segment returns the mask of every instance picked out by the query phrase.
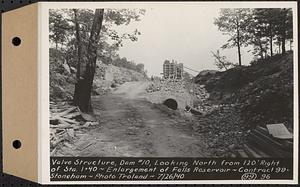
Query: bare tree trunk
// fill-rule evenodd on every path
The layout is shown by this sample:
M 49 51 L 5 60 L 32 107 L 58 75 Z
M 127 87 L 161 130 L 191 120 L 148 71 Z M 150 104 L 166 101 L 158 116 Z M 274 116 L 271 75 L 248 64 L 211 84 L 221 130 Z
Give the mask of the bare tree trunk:
M 240 32 L 239 28 L 240 30 L 239 25 L 239 19 L 237 16 L 236 20 L 236 24 L 237 34 L 237 41 L 236 39 L 238 50 L 238 54 L 239 66 L 243 65 L 242 64 L 241 60 L 241 56 L 240 41 Z
M 259 40 L 258 43 L 259 41 L 260 53 L 261 59 L 264 59 L 264 52 L 262 44 L 260 39 L 257 40 Z
M 282 54 L 285 54 L 286 52 L 285 44 L 286 40 L 285 38 L 285 34 L 283 34 L 281 46 L 282 48 L 281 52 L 282 50 Z
M 273 38 L 274 37 L 270 36 L 270 52 L 271 58 L 273 55 Z
M 97 47 L 99 39 L 101 27 L 102 27 L 104 9 L 96 9 L 90 35 L 89 42 L 87 49 L 87 62 L 84 62 L 82 54 L 83 54 L 82 48 L 79 45 L 82 45 L 80 37 L 79 29 L 79 25 L 76 26 L 77 34 L 76 35 L 78 43 L 78 52 L 77 78 L 77 82 L 75 86 L 74 99 L 74 104 L 80 108 L 84 112 L 92 112 L 91 101 L 91 95 L 94 76 L 95 72 L 97 56 Z M 78 25 L 78 20 L 77 23 Z
M 270 55 L 272 58 L 273 54 L 273 32 L 272 27 L 273 29 L 273 25 L 274 24 L 270 23 L 269 28 L 269 38 L 270 44 L 269 42 L 270 46 Z
M 79 105 L 79 99 L 80 101 L 79 94 L 79 90 L 81 90 L 81 87 L 82 83 L 79 83 L 82 81 L 81 74 L 81 70 L 80 65 L 84 63 L 82 55 L 83 55 L 82 49 L 82 45 L 80 33 L 80 29 L 77 17 L 77 9 L 72 10 L 74 11 L 75 28 L 76 32 L 77 46 L 77 66 L 76 79 L 77 83 L 75 84 L 75 88 L 73 100 L 74 105 L 77 106 Z
M 281 54 L 281 38 L 278 42 L 278 53 Z
M 281 44 L 282 50 L 281 49 L 283 55 L 284 54 L 286 53 L 286 46 L 285 48 L 286 42 L 286 36 L 287 38 L 286 34 L 287 28 L 286 29 L 287 25 L 286 23 L 287 19 L 286 10 L 287 9 L 283 8 L 282 17 L 283 15 L 282 19 L 282 23 L 283 27 L 282 25 L 281 36 L 281 42 L 282 42 Z
M 237 26 L 237 40 L 238 54 L 239 66 L 243 65 L 242 64 L 241 59 L 241 55 L 240 42 L 240 38 L 239 29 Z

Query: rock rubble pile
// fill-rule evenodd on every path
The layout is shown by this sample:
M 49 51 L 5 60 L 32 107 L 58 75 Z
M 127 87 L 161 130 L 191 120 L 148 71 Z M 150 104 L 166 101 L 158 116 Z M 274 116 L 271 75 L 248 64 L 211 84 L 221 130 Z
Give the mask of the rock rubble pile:
M 240 105 L 233 105 L 229 104 L 227 105 L 223 104 L 221 105 L 215 105 L 215 107 L 210 113 L 206 113 L 205 115 L 197 117 L 198 123 L 194 124 L 193 128 L 196 132 L 200 133 L 205 137 L 207 148 L 211 150 L 216 157 L 223 156 L 231 156 L 229 150 L 229 146 L 238 145 L 244 142 L 247 136 L 247 129 L 242 127 L 243 122 L 241 116 Z
M 249 133 L 259 126 L 265 128 L 266 124 L 282 123 L 292 132 L 293 128 L 293 55 L 290 53 L 283 56 L 278 55 L 263 61 L 257 62 L 249 66 L 232 68 L 224 72 L 217 72 L 200 75 L 195 78 L 195 82 L 200 85 L 204 85 L 210 95 L 208 99 L 201 103 L 196 107 L 202 114 L 199 118 L 199 123 L 194 125 L 194 129 L 205 136 L 210 149 L 213 149 L 215 156 L 234 156 L 230 150 L 243 147 L 247 144 Z

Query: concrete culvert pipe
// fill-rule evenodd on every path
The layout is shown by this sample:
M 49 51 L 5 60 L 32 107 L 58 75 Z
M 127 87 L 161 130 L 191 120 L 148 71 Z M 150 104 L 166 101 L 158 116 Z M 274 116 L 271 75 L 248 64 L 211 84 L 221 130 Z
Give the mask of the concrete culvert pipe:
M 169 108 L 175 110 L 177 110 L 178 106 L 178 104 L 176 100 L 170 98 L 170 99 L 165 100 L 163 103 L 165 105 Z

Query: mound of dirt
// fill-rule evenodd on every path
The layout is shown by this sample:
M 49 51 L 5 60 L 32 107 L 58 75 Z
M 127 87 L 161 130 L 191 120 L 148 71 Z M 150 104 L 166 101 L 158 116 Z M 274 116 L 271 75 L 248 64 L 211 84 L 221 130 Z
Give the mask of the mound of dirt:
M 241 115 L 245 124 L 240 124 L 254 129 L 258 125 L 264 125 L 270 123 L 284 123 L 291 131 L 293 124 L 293 54 L 290 53 L 285 55 L 277 55 L 269 59 L 257 61 L 246 67 L 236 67 L 223 72 L 210 73 L 202 75 L 199 75 L 194 79 L 197 84 L 205 85 L 206 90 L 211 94 L 209 99 L 215 103 L 238 103 L 241 107 Z
M 212 150 L 214 156 L 236 157 L 229 151 L 234 148 L 239 147 L 248 141 L 248 136 L 251 131 L 258 126 L 264 127 L 267 124 L 280 123 L 284 123 L 292 133 L 293 129 L 293 53 L 284 55 L 277 55 L 271 58 L 254 62 L 250 66 L 236 67 L 223 72 L 203 73 L 198 75 L 194 80 L 198 85 L 204 85 L 209 94 L 208 100 L 204 103 L 200 104 L 200 110 L 204 109 L 204 115 L 198 117 L 198 123 L 194 123 L 194 130 L 199 133 L 205 136 L 207 148 Z

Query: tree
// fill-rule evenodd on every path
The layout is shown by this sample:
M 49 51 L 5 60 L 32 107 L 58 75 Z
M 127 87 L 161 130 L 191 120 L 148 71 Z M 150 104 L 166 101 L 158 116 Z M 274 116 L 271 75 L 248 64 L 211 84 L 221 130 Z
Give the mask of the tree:
M 284 54 L 286 50 L 286 41 L 291 40 L 293 36 L 292 27 L 292 13 L 291 9 L 271 8 L 268 9 L 264 8 L 258 9 L 253 9 L 253 19 L 251 22 L 251 27 L 249 27 L 249 33 L 252 34 L 252 42 L 256 51 L 259 51 L 257 46 L 262 45 L 258 48 L 260 48 L 260 54 L 267 52 L 269 46 L 270 52 L 270 56 L 273 56 L 273 43 L 278 44 L 279 48 L 281 48 L 281 52 Z M 274 41 L 275 38 L 275 43 Z
M 249 38 L 249 35 L 247 34 L 247 30 L 249 26 L 249 20 L 251 13 L 250 9 L 240 8 L 228 9 L 230 8 L 224 8 L 226 9 L 221 9 L 221 11 L 219 17 L 215 19 L 214 24 L 217 25 L 219 30 L 225 34 L 230 36 L 230 37 L 226 44 L 223 45 L 222 48 L 228 48 L 237 47 L 239 66 L 243 65 L 242 64 L 241 55 L 241 48 L 243 45 L 247 45 L 247 42 Z
M 293 30 L 292 13 L 292 9 L 288 8 L 267 8 L 247 9 L 239 8 L 237 9 L 221 9 L 220 15 L 214 22 L 223 33 L 230 36 L 229 40 L 222 47 L 222 49 L 226 48 L 237 47 L 239 63 L 241 66 L 241 47 L 244 46 L 253 45 L 254 48 L 252 52 L 256 56 L 258 56 L 262 59 L 266 58 L 269 56 L 273 56 L 274 45 L 278 45 L 279 49 L 279 53 L 285 54 L 286 50 L 286 44 L 289 40 L 290 51 L 293 40 Z M 215 57 L 218 56 L 215 52 Z
M 256 56 L 260 56 L 261 59 L 263 59 L 267 58 L 268 54 L 267 50 L 269 49 L 268 39 L 265 37 L 255 37 L 251 40 L 252 41 L 248 43 L 253 44 L 254 49 L 253 50 L 253 54 Z M 271 55 L 272 57 L 272 54 Z
M 91 29 L 87 50 L 85 55 L 84 51 L 82 47 L 83 45 L 80 34 L 80 29 L 78 21 L 78 10 L 74 9 L 74 16 L 76 32 L 76 36 L 78 44 L 78 62 L 76 78 L 77 78 L 77 82 L 75 86 L 74 99 L 74 104 L 80 108 L 83 112 L 87 112 L 91 111 L 91 94 L 93 81 L 95 72 L 97 56 L 97 47 L 99 40 L 101 27 L 102 27 L 104 9 L 96 9 Z
M 261 59 L 263 59 L 267 57 L 267 51 L 269 47 L 269 43 L 268 45 L 269 39 L 268 40 L 269 35 L 268 32 L 268 27 L 266 21 L 262 15 L 264 15 L 260 13 L 264 13 L 264 9 L 261 11 L 257 9 L 256 8 L 253 12 L 253 18 L 250 22 L 250 26 L 248 28 L 248 35 L 250 36 L 249 39 L 248 44 L 253 45 L 254 49 L 252 53 L 256 56 L 260 56 Z M 271 57 L 272 55 L 272 49 L 271 50 Z M 272 44 L 271 47 L 272 48 Z
M 273 33 L 274 18 L 272 17 L 272 13 L 273 9 L 255 9 L 251 12 L 253 13 L 252 20 L 250 21 L 250 25 L 248 28 L 248 32 L 250 36 L 249 43 L 250 44 L 254 46 L 254 49 L 253 54 L 256 56 L 260 56 L 261 59 L 267 58 L 268 50 L 270 47 L 270 55 L 273 56 L 273 43 L 274 31 Z
M 49 15 L 49 28 L 50 32 L 49 37 L 51 41 L 55 43 L 55 47 L 57 51 L 58 49 L 58 44 L 63 44 L 66 40 L 67 36 L 67 32 L 70 27 L 69 23 L 63 18 L 62 14 L 58 13 L 58 12 L 51 9 L 50 8 Z
M 254 33 L 254 37 L 259 38 L 257 37 L 264 38 L 268 43 L 269 41 L 270 56 L 273 56 L 273 46 L 274 38 L 276 33 L 275 32 L 276 26 L 278 22 L 278 10 L 280 9 L 272 8 L 267 8 L 269 9 L 264 8 L 260 8 L 258 9 L 254 9 L 253 13 L 254 15 L 253 27 Z M 259 35 L 255 34 L 255 32 L 256 30 L 257 32 L 256 33 L 259 33 Z M 266 48 L 265 51 L 267 51 Z
M 139 20 L 139 14 L 135 13 L 135 10 L 119 9 L 118 10 L 112 9 L 107 9 L 105 12 L 104 9 L 97 9 L 94 11 L 87 9 L 73 9 L 73 17 L 70 21 L 74 23 L 75 36 L 76 40 L 77 56 L 76 76 L 77 82 L 76 82 L 73 100 L 74 105 L 78 106 L 84 112 L 92 112 L 91 98 L 92 86 L 96 67 L 97 57 L 104 57 L 106 62 L 112 61 L 112 56 L 108 57 L 106 53 L 107 52 L 111 55 L 117 55 L 113 53 L 121 45 L 123 40 L 128 39 L 132 41 L 137 41 L 137 35 L 141 35 L 137 30 L 132 33 L 127 33 L 120 35 L 111 28 L 113 23 L 117 25 L 128 24 L 132 20 Z M 110 45 L 106 41 L 107 38 L 114 40 L 116 44 Z M 100 35 L 100 30 L 101 32 L 101 38 Z
M 215 59 L 215 65 L 221 70 L 223 69 L 228 70 L 228 67 L 229 69 L 232 65 L 233 67 L 233 63 L 229 62 L 226 57 L 227 56 L 222 56 L 219 51 L 218 49 L 216 52 L 211 51 L 212 55 Z
M 141 73 L 144 73 L 144 64 L 140 63 L 136 65 L 136 70 Z
M 286 40 L 291 39 L 292 39 L 293 33 L 293 25 L 292 14 L 292 10 L 289 8 L 284 8 L 282 9 L 278 9 L 278 19 L 276 27 L 276 32 L 278 36 L 278 38 L 281 43 L 281 53 L 284 54 L 286 53 Z

